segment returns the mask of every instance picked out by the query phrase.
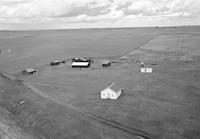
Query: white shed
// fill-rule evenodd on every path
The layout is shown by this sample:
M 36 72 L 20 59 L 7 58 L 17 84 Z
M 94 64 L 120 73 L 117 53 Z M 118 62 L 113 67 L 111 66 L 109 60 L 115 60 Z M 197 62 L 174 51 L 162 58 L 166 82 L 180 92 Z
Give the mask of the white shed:
M 152 73 L 152 68 L 146 68 L 146 73 Z
M 144 73 L 152 73 L 153 72 L 152 68 L 141 68 L 141 72 Z
M 112 84 L 108 86 L 108 87 L 101 91 L 101 99 L 117 99 L 121 94 L 123 90 L 124 89 L 120 88 L 119 84 L 112 83 Z

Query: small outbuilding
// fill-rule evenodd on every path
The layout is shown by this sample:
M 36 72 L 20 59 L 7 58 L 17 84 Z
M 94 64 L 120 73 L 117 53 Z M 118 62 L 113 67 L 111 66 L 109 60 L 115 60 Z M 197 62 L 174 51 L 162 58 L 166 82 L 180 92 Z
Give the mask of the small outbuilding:
M 59 65 L 61 62 L 59 60 L 55 60 L 49 63 L 51 64 L 49 65 L 54 66 Z
M 118 97 L 122 94 L 123 90 L 120 86 L 119 84 L 112 83 L 112 84 L 108 86 L 108 87 L 101 91 L 101 99 L 118 99 Z
M 153 72 L 152 68 L 141 68 L 141 72 L 144 73 L 152 73 Z
M 31 74 L 38 73 L 35 69 L 31 68 L 27 68 L 29 69 L 24 69 L 22 72 L 26 74 Z
M 141 68 L 145 67 L 144 66 L 144 63 L 142 61 L 141 63 Z
M 103 61 L 102 64 L 103 67 L 107 67 L 111 66 L 111 62 L 109 61 Z
M 141 73 L 145 73 L 146 71 L 146 69 L 145 68 L 141 68 Z
M 152 73 L 152 68 L 146 68 L 146 73 Z
M 158 62 L 156 61 L 151 61 L 151 65 L 158 65 Z
M 73 62 L 72 64 L 72 68 L 86 68 L 90 67 L 90 62 Z

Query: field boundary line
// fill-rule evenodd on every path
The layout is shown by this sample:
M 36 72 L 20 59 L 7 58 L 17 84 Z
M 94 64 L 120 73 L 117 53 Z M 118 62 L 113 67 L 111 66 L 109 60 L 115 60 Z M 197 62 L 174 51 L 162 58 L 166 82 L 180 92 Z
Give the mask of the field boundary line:
M 151 41 L 161 36 L 162 34 L 162 33 L 155 36 L 141 44 L 137 47 L 130 50 L 126 52 L 121 55 L 117 56 L 120 57 L 118 58 L 123 57 L 136 50 L 140 48 Z

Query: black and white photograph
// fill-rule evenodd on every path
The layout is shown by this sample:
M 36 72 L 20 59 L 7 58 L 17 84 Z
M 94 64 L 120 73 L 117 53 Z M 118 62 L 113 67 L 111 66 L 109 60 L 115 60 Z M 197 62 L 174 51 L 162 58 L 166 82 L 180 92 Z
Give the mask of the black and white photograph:
M 200 139 L 200 0 L 0 0 L 0 139 Z

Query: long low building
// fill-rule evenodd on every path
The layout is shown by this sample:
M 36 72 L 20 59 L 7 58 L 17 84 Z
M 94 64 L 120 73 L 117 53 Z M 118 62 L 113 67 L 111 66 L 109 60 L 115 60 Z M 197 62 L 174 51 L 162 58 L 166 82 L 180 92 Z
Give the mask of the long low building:
M 72 65 L 73 68 L 86 68 L 90 67 L 90 62 L 73 62 Z
M 32 68 L 27 68 L 29 69 L 24 69 L 22 72 L 26 74 L 33 74 L 38 72 L 36 70 Z
M 103 67 L 107 67 L 111 66 L 111 62 L 109 61 L 103 61 L 102 64 Z

